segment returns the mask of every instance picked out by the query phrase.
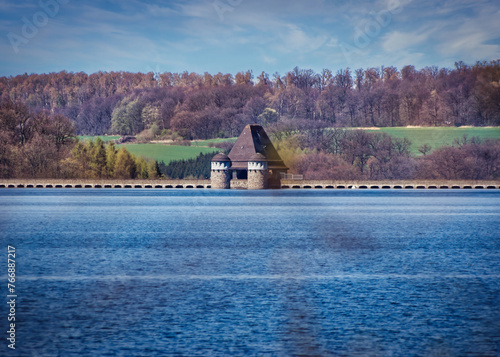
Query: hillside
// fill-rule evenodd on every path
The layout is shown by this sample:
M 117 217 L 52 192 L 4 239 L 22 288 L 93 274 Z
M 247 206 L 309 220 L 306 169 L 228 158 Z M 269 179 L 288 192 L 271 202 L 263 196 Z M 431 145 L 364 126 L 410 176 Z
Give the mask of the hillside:
M 463 125 L 482 126 L 500 126 L 500 60 L 488 62 L 479 62 L 470 66 L 458 61 L 454 69 L 431 67 L 417 69 L 410 64 L 400 69 L 392 66 L 351 69 L 347 68 L 333 70 L 325 69 L 318 73 L 312 70 L 296 68 L 282 75 L 262 73 L 255 78 L 251 70 L 234 74 L 160 73 L 97 72 L 92 74 L 63 72 L 46 74 L 35 74 L 12 77 L 0 77 L 0 98 L 26 104 L 34 112 L 44 110 L 65 116 L 74 121 L 77 135 L 136 135 L 146 129 L 158 132 L 174 132 L 186 140 L 236 137 L 247 123 L 256 123 L 268 127 L 284 121 L 292 121 L 303 127 L 329 126 L 350 127 L 457 126 Z

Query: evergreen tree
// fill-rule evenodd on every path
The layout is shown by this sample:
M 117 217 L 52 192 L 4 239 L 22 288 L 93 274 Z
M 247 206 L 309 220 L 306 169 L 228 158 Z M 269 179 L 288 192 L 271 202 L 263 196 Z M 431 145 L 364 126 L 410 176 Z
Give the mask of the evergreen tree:
M 157 179 L 161 177 L 162 175 L 162 173 L 161 173 L 158 161 L 154 160 L 155 161 L 151 161 L 148 167 L 148 174 L 150 179 Z
M 192 178 L 199 179 L 206 179 L 210 178 L 211 159 L 214 155 L 213 153 L 209 153 L 205 154 L 200 153 L 200 155 L 193 159 L 172 161 L 167 165 L 163 162 L 159 163 L 159 168 L 162 174 L 166 176 L 167 178 L 176 179 Z

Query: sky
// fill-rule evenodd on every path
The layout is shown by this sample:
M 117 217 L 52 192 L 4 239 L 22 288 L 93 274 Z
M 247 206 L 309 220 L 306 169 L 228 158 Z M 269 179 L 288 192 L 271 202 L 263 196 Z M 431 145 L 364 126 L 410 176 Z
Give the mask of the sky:
M 276 72 L 282 75 L 296 67 L 320 71 L 326 67 L 335 73 L 338 69 L 394 66 L 400 69 L 406 65 L 414 65 L 417 69 L 432 66 L 452 68 L 458 60 L 472 65 L 477 61 L 500 59 L 500 0 L 220 0 L 155 0 L 151 1 L 133 0 L 0 0 L 0 76 L 13 76 L 26 73 L 46 73 L 63 71 L 94 73 L 100 71 L 159 72 L 235 73 L 251 70 L 256 78 L 263 70 L 270 75 Z

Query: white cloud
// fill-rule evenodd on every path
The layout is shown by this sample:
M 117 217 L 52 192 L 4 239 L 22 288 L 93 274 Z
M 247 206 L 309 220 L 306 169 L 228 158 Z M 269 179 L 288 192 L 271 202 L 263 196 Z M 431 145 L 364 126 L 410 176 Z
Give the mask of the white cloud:
M 170 7 L 161 6 L 154 4 L 146 4 L 146 8 L 148 12 L 148 15 L 156 17 L 160 16 L 163 17 L 167 18 L 171 16 L 175 16 L 180 15 L 180 11 L 174 9 Z
M 279 49 L 284 52 L 307 53 L 316 50 L 320 47 L 325 44 L 328 39 L 325 35 L 317 35 L 307 34 L 304 30 L 297 26 L 290 24 L 281 29 L 276 44 Z
M 402 32 L 398 31 L 393 31 L 382 38 L 383 41 L 382 46 L 385 51 L 389 53 L 394 53 L 408 48 L 413 47 L 423 42 L 428 40 L 433 31 L 427 31 L 423 33 L 418 33 L 418 31 L 407 33 Z
M 262 58 L 263 62 L 267 64 L 274 64 L 278 61 L 277 60 L 276 58 L 265 55 L 263 55 Z
M 478 12 L 476 16 L 468 16 L 460 24 L 450 23 L 444 30 L 438 34 L 438 43 L 436 47 L 438 52 L 445 56 L 452 56 L 465 61 L 479 59 L 500 57 L 500 45 L 499 41 L 500 33 L 500 11 L 494 8 L 488 7 Z
M 193 3 L 186 5 L 180 5 L 182 15 L 187 17 L 202 18 L 215 18 L 214 15 L 216 15 L 216 10 L 213 4 L 217 2 L 210 2 L 206 2 L 198 3 Z M 232 9 L 234 8 L 228 5 L 227 9 Z M 234 10 L 229 10 L 232 11 Z
M 7 13 L 11 12 L 15 10 L 18 11 L 20 10 L 25 11 L 30 10 L 32 11 L 37 9 L 39 4 L 30 2 L 28 3 L 21 3 L 18 1 L 12 1 L 6 0 L 8 1 L 0 1 L 0 9 L 3 13 Z

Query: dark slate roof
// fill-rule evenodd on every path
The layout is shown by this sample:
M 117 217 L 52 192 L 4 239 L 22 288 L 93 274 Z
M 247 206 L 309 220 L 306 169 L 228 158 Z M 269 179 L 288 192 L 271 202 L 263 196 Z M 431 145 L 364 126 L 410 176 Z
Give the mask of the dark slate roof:
M 252 158 L 258 153 L 267 158 L 269 169 L 277 169 L 286 170 L 287 168 L 261 125 L 254 124 L 250 124 L 245 127 L 228 155 L 232 162 L 232 169 L 248 169 L 248 161 L 252 161 Z
M 250 161 L 268 161 L 266 157 L 262 154 L 260 153 L 256 153 L 250 157 Z
M 229 157 L 226 155 L 222 153 L 218 153 L 213 157 L 211 161 L 214 162 L 226 162 L 231 161 Z

